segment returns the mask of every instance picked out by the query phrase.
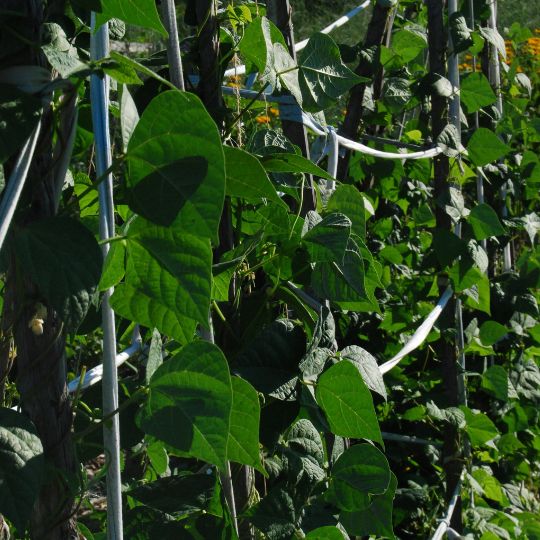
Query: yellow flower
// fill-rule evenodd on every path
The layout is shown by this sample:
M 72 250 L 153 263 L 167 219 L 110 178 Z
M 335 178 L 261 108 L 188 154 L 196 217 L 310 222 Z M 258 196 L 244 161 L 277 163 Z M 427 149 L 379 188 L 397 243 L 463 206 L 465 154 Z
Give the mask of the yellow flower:
M 270 117 L 265 115 L 262 115 L 255 118 L 255 121 L 260 124 L 266 124 L 270 123 Z

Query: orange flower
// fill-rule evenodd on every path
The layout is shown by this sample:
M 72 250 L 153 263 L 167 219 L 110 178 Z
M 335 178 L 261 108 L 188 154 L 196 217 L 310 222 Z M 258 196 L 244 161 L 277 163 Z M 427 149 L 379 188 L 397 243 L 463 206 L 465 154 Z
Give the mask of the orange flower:
M 278 116 L 279 114 L 279 109 L 272 107 L 270 107 L 268 112 L 273 116 Z
M 262 115 L 255 118 L 255 121 L 260 124 L 266 124 L 270 123 L 270 117 L 265 115 Z

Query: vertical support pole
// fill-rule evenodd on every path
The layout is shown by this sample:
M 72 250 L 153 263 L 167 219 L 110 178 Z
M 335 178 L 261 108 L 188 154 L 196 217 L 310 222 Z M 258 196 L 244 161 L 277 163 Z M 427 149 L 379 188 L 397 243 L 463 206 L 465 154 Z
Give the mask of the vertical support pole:
M 12 332 L 13 342 L 17 352 L 17 383 L 22 411 L 34 424 L 42 444 L 48 472 L 32 510 L 30 522 L 30 537 L 48 540 L 60 540 L 77 537 L 73 513 L 74 494 L 72 480 L 76 477 L 77 469 L 71 433 L 73 416 L 66 381 L 65 333 L 62 322 L 52 306 L 45 302 L 47 313 L 42 335 L 35 335 L 28 323 L 36 317 L 36 299 L 42 296 L 25 268 L 18 264 L 12 254 L 5 253 L 7 266 L 2 313 L 2 327 Z M 53 113 L 46 96 L 41 123 L 25 146 L 24 157 L 15 163 L 6 163 L 6 172 L 10 179 L 3 195 L 2 203 L 8 204 L 7 194 L 12 190 L 9 206 L 13 209 L 16 204 L 18 186 L 22 187 L 23 178 L 28 173 L 24 209 L 12 217 L 7 207 L 2 217 L 8 221 L 13 217 L 15 226 L 20 229 L 55 215 L 57 207 L 53 155 Z M 4 51 L 3 66 L 29 65 L 47 67 L 46 61 L 40 48 L 46 6 L 44 0 L 19 0 L 2 3 L 2 7 L 10 7 L 12 16 L 6 10 L 4 23 L 8 26 L 14 25 L 16 48 Z M 0 359 L 1 378 L 6 377 L 10 362 L 8 343 L 7 358 Z M 0 518 L 0 534 L 4 528 Z M 35 154 L 32 159 L 32 148 L 35 144 Z
M 360 83 L 352 88 L 349 96 L 346 113 L 343 123 L 339 131 L 340 135 L 353 140 L 356 138 L 357 133 L 363 113 L 363 100 L 366 87 L 366 83 Z M 388 19 L 391 8 L 382 7 L 378 1 L 374 6 L 372 16 L 369 23 L 365 39 L 363 44 L 364 48 L 374 47 L 380 45 L 384 42 Z M 347 175 L 351 152 L 347 149 L 339 160 L 338 169 L 338 178 L 343 181 Z M 370 78 L 373 74 L 371 65 L 366 60 L 361 59 L 355 71 L 357 75 Z
M 181 91 L 185 91 L 181 54 L 178 35 L 175 2 L 174 0 L 162 0 L 162 18 L 166 29 L 168 33 L 167 52 L 169 67 L 170 80 Z
M 106 75 L 102 78 L 92 74 L 90 83 L 92 114 L 95 135 L 96 155 L 96 172 L 98 177 L 105 176 L 99 185 L 100 225 L 100 238 L 105 240 L 114 236 L 114 208 L 111 172 L 105 175 L 112 162 L 110 141 L 108 107 L 109 103 L 109 82 Z M 107 540 L 123 540 L 123 530 L 120 463 L 120 432 L 118 415 L 114 415 L 109 423 L 104 425 L 104 442 L 107 466 Z M 116 340 L 115 317 L 109 302 L 113 290 L 109 289 L 104 293 L 102 303 L 103 353 L 103 414 L 107 415 L 118 409 L 118 385 L 116 365 Z M 104 24 L 96 30 L 95 25 L 95 13 L 92 13 L 91 58 L 95 60 L 108 56 L 109 50 L 108 25 Z M 104 243 L 102 248 L 104 257 L 108 254 L 109 244 Z
M 220 49 L 219 38 L 219 26 L 217 18 L 217 4 L 216 0 L 197 0 L 196 5 L 196 15 L 199 33 L 198 36 L 198 63 L 200 78 L 198 89 L 199 94 L 208 111 L 218 124 L 219 129 L 221 126 L 220 118 L 223 105 L 221 90 L 221 83 L 219 65 L 219 53 Z
M 448 57 L 448 74 L 449 80 L 453 88 L 453 94 L 450 99 L 449 106 L 449 122 L 454 126 L 461 140 L 461 121 L 460 116 L 461 112 L 460 99 L 460 80 L 458 60 L 458 56 L 454 51 L 451 34 L 452 33 L 448 32 L 449 49 L 450 53 Z M 458 352 L 458 356 L 457 360 L 459 369 L 457 376 L 457 399 L 459 404 L 466 404 L 466 387 L 465 374 L 466 366 L 464 348 L 465 348 L 462 312 L 462 304 L 460 299 L 457 299 L 455 316 L 456 322 L 456 344 Z M 457 0 L 448 0 L 448 20 L 458 11 Z M 461 224 L 455 227 L 455 234 L 461 238 Z
M 289 0 L 267 0 L 267 13 L 269 18 L 276 25 L 283 35 L 289 51 L 295 62 L 297 58 L 296 55 L 294 35 L 292 20 L 292 11 Z M 282 120 L 282 128 L 285 135 L 295 144 L 300 147 L 303 155 L 309 159 L 310 155 L 307 135 L 307 131 L 302 123 L 286 120 Z M 316 196 L 313 184 L 313 179 L 311 175 L 307 175 L 307 185 L 304 189 L 301 215 L 305 216 L 307 212 L 316 208 Z
M 496 108 L 498 113 L 499 119 L 503 117 L 503 105 L 501 87 L 500 65 L 499 54 L 495 46 L 489 43 L 489 79 L 496 96 Z M 490 14 L 488 20 L 488 27 L 495 31 L 497 30 L 497 0 L 491 0 L 489 4 L 490 10 Z M 512 256 L 510 243 L 506 243 L 503 252 L 503 269 L 506 273 L 512 269 Z M 502 214 L 503 218 L 508 217 L 508 209 L 506 203 L 506 198 L 507 192 L 505 182 L 500 190 L 500 194 L 502 202 Z
M 455 342 L 444 335 L 444 330 L 455 326 L 456 302 L 450 300 L 440 318 L 443 335 L 435 344 L 436 353 L 442 364 L 442 375 L 445 387 L 445 400 L 447 406 L 455 406 L 459 405 L 458 396 L 458 366 Z M 445 3 L 440 0 L 426 0 L 428 15 L 428 41 L 430 72 L 442 75 L 446 73 L 446 33 L 444 25 L 444 11 Z M 442 456 L 442 460 L 446 478 L 446 500 L 449 502 L 459 482 L 462 468 L 459 443 L 459 435 L 456 428 L 445 429 Z M 434 200 L 440 200 L 448 196 L 449 161 L 447 156 L 439 155 L 434 160 Z M 447 123 L 447 106 L 445 98 L 434 93 L 431 96 L 431 114 L 433 137 L 435 141 Z M 443 208 L 437 206 L 435 210 L 437 228 L 452 230 L 452 223 L 450 217 Z M 452 528 L 458 531 L 462 531 L 461 506 L 461 499 L 459 499 L 451 523 Z M 438 287 L 441 295 L 448 284 L 441 282 Z

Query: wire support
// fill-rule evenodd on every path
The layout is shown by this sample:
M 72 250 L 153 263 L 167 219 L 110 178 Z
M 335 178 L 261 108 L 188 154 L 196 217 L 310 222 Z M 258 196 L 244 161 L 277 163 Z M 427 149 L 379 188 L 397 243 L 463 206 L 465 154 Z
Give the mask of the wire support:
M 431 540 L 441 540 L 445 534 L 450 528 L 450 523 L 455 509 L 460 496 L 464 474 L 464 472 L 462 472 L 460 480 L 457 484 L 450 501 L 445 515 L 440 521 L 439 525 L 434 534 L 431 538 Z
M 13 170 L 10 176 L 0 204 L 0 251 L 3 245 L 13 218 L 18 202 L 24 186 L 33 157 L 41 128 L 41 117 L 36 126 L 20 152 Z
M 82 382 L 79 376 L 68 383 L 68 392 L 73 393 L 79 390 L 84 390 L 96 384 L 102 380 L 103 376 L 103 364 L 100 364 L 87 371 Z M 123 365 L 129 359 L 142 350 L 142 342 L 138 325 L 133 329 L 132 340 L 130 346 L 120 353 L 116 355 L 115 361 L 116 369 Z
M 453 294 L 452 288 L 449 285 L 434 308 L 428 315 L 404 346 L 393 358 L 379 366 L 380 374 L 385 374 L 398 364 L 403 358 L 422 345 L 432 329 Z M 319 311 L 323 308 L 321 303 L 289 281 L 286 286 L 298 297 L 314 310 Z
M 424 321 L 418 328 L 405 345 L 393 358 L 379 366 L 379 369 L 383 375 L 395 367 L 406 356 L 419 347 L 425 340 L 431 331 L 434 325 L 453 294 L 452 288 L 448 286 L 435 307 L 429 314 Z
M 409 444 L 414 444 L 428 446 L 442 447 L 442 443 L 439 441 L 433 441 L 419 437 L 403 435 L 386 432 L 381 432 L 381 435 L 384 440 L 397 442 L 401 442 Z
M 90 90 L 92 117 L 94 126 L 97 176 L 103 178 L 98 187 L 100 218 L 100 238 L 105 241 L 114 235 L 114 207 L 112 185 L 112 175 L 105 172 L 109 170 L 112 162 L 108 115 L 109 103 L 109 84 L 107 75 L 101 77 L 93 73 L 90 80 Z M 120 462 L 120 427 L 118 415 L 114 415 L 109 423 L 104 424 L 104 448 L 108 464 L 107 475 L 107 540 L 123 540 L 123 525 Z M 113 289 L 104 292 L 102 303 L 103 351 L 103 411 L 106 416 L 118 408 L 118 385 L 116 363 L 116 334 L 114 313 L 110 305 L 110 299 Z M 108 24 L 106 23 L 96 29 L 96 15 L 92 12 L 91 23 L 91 59 L 96 61 L 109 55 Z M 102 248 L 104 258 L 109 251 L 109 244 L 104 242 Z
M 357 15 L 366 9 L 371 4 L 370 0 L 365 0 L 363 3 L 354 8 L 344 15 L 320 31 L 322 34 L 328 34 L 344 25 Z M 246 74 L 246 65 L 241 65 L 236 67 L 230 68 L 225 71 L 225 77 L 229 77 L 233 76 Z M 295 44 L 295 51 L 299 52 L 307 46 L 309 39 L 305 39 Z

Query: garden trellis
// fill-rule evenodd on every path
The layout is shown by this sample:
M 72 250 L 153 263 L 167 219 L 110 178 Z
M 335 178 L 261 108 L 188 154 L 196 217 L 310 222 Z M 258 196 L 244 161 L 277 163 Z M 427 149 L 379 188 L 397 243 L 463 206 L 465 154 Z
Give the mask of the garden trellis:
M 167 66 L 164 54 L 151 60 L 153 66 L 168 67 L 170 83 L 142 64 L 115 54 L 108 58 L 108 24 L 101 24 L 112 13 L 92 14 L 90 62 L 77 80 L 78 88 L 62 73 L 63 87 L 72 93 L 50 95 L 55 123 L 62 128 L 52 154 L 57 193 L 58 223 L 77 206 L 81 217 L 88 192 L 96 190 L 98 203 L 85 210 L 90 244 L 98 250 L 100 244 L 107 269 L 84 289 L 101 300 L 102 323 L 90 340 L 102 337 L 102 362 L 65 384 L 65 373 L 60 374 L 63 395 L 72 394 L 78 424 L 68 426 L 77 444 L 84 448 L 95 446 L 88 435 L 103 425 L 106 464 L 107 538 L 120 538 L 134 534 L 134 510 L 143 511 L 149 527 L 160 519 L 145 498 L 155 488 L 184 495 L 182 482 L 208 485 L 204 497 L 210 497 L 217 506 L 200 517 L 183 514 L 180 527 L 192 528 L 202 537 L 214 537 L 198 527 L 202 520 L 214 521 L 230 534 L 255 540 L 255 528 L 267 533 L 257 511 L 274 502 L 276 480 L 286 473 L 329 491 L 322 495 L 334 512 L 334 522 L 343 525 L 349 535 L 391 534 L 391 528 L 376 531 L 358 529 L 354 522 L 362 504 L 339 498 L 343 458 L 367 455 L 386 479 L 374 492 L 361 489 L 372 507 L 381 502 L 386 520 L 398 482 L 390 468 L 392 460 L 419 468 L 413 454 L 418 452 L 433 465 L 440 460 L 442 467 L 431 470 L 431 488 L 446 479 L 446 508 L 432 539 L 455 538 L 461 530 L 461 496 L 466 471 L 472 491 L 472 511 L 480 489 L 472 480 L 485 472 L 474 465 L 481 442 L 474 443 L 469 421 L 490 421 L 475 409 L 476 392 L 472 391 L 479 379 L 471 377 L 466 383 L 465 350 L 496 357 L 498 344 L 508 339 L 509 328 L 471 320 L 464 306 L 488 313 L 475 305 L 482 294 L 462 284 L 459 265 L 474 258 L 474 271 L 483 273 L 489 300 L 489 277 L 499 284 L 496 265 L 490 260 L 486 271 L 481 246 L 500 254 L 495 242 L 485 241 L 506 234 L 501 224 L 497 233 L 468 218 L 459 184 L 451 184 L 462 161 L 470 163 L 461 145 L 461 83 L 453 34 L 447 39 L 439 32 L 437 36 L 443 65 L 433 71 L 448 75 L 451 92 L 446 95 L 422 89 L 425 98 L 418 123 L 402 117 L 400 129 L 383 136 L 397 113 L 387 111 L 386 125 L 371 124 L 368 116 L 381 111 L 363 111 L 366 128 L 361 135 L 326 124 L 323 114 L 306 112 L 298 105 L 308 99 L 285 83 L 267 84 L 267 66 L 253 61 L 235 41 L 247 65 L 255 66 L 264 83 L 248 74 L 247 89 L 183 74 L 174 0 L 162 0 L 161 23 L 157 12 L 145 22 L 167 39 Z M 28 238 L 23 207 L 15 212 L 28 170 L 33 185 L 40 157 L 30 166 L 34 152 L 39 156 L 48 133 L 53 133 L 45 114 L 8 165 L 9 182 L 0 204 L 0 246 L 21 238 L 16 250 L 24 251 Z M 295 148 L 274 130 L 264 130 L 264 146 L 272 136 L 276 144 L 267 155 L 256 135 L 245 144 L 250 125 L 243 114 L 257 101 L 277 104 L 284 133 L 295 122 L 307 142 L 306 132 L 316 142 L 310 147 L 297 143 Z M 90 104 L 94 132 L 91 159 L 96 166 L 63 183 L 74 145 L 79 162 L 80 144 L 77 130 L 77 102 Z M 196 13 L 203 44 L 193 43 L 194 50 L 210 52 L 202 63 L 209 74 L 220 60 L 217 10 L 204 20 Z M 296 534 L 311 537 L 308 512 L 315 497 L 290 518 L 285 490 L 279 504 L 278 522 L 293 525 Z M 449 0 L 447 14 L 436 1 L 427 0 L 430 66 L 432 54 L 434 17 L 444 26 L 457 15 L 457 1 Z M 24 329 L 38 344 L 40 330 L 51 331 L 42 304 L 32 296 Z M 409 15 L 393 22 L 397 9 L 374 7 L 389 17 L 381 39 L 388 56 Z M 477 174 L 479 210 L 491 210 L 497 225 L 497 214 L 484 201 L 482 178 L 491 181 L 495 167 L 483 170 L 473 158 L 466 180 Z M 148 102 L 148 94 L 132 94 L 122 84 L 136 84 L 137 72 L 153 77 L 163 86 L 150 91 L 158 95 Z M 367 0 L 314 36 L 340 57 L 333 42 L 323 35 L 352 19 L 369 5 Z M 120 447 L 120 415 L 122 422 L 137 408 L 137 447 L 130 442 Z M 402 421 L 422 421 L 431 433 L 436 422 L 447 422 L 445 431 L 418 436 L 397 434 L 405 430 Z M 144 373 L 137 369 L 122 381 L 119 400 L 118 369 L 133 357 L 138 363 L 149 351 Z M 359 174 L 360 191 L 343 176 L 343 155 L 349 151 L 368 157 L 351 163 L 351 176 Z M 265 364 L 257 365 L 266 343 L 280 366 L 279 385 Z M 249 17 L 237 5 L 218 14 L 249 28 L 256 2 Z M 222 119 L 223 94 L 236 97 L 237 117 Z M 264 433 L 284 409 L 295 417 L 294 423 Z M 492 395 L 503 392 L 499 379 L 490 379 L 482 373 L 482 388 Z M 109 73 L 118 83 L 119 109 L 109 100 Z M 379 449 L 384 440 L 402 444 L 403 456 L 397 459 L 392 445 L 384 455 Z M 285 36 L 294 66 L 289 70 L 301 69 L 305 56 L 296 61 L 293 50 L 294 36 Z M 97 392 L 81 393 L 101 382 L 102 413 L 92 404 Z M 183 90 L 184 80 L 205 93 L 202 101 Z M 452 206 L 442 220 L 444 188 L 452 192 Z M 306 461 L 308 477 L 293 472 L 299 456 Z M 112 173 L 126 176 L 116 182 L 118 214 L 115 216 Z M 146 348 L 138 327 L 151 330 L 152 344 Z M 116 136 L 121 131 L 122 151 L 114 149 L 109 130 Z M 425 358 L 401 361 L 424 345 Z M 502 269 L 511 270 L 509 244 L 505 247 Z M 435 519 L 416 524 L 426 537 Z M 87 318 L 89 301 L 79 312 L 88 326 L 98 323 Z M 500 102 L 500 75 L 490 78 Z M 430 126 L 435 144 L 414 144 L 425 139 Z M 33 418 L 22 391 L 19 407 Z M 479 438 L 499 432 L 483 424 Z M 304 205 L 304 194 L 316 195 L 315 206 Z M 128 480 L 135 461 L 145 470 Z M 226 71 L 226 75 L 245 74 L 244 65 Z M 450 402 L 428 394 L 443 389 Z M 442 162 L 455 168 L 437 177 Z M 495 6 L 491 6 L 491 29 L 496 32 Z M 453 128 L 438 138 L 442 121 Z M 289 350 L 301 358 L 298 367 L 288 357 Z M 496 50 L 491 56 L 491 73 L 499 60 Z M 63 307 L 51 302 L 49 313 L 55 314 Z M 210 99 L 206 92 L 213 87 L 220 99 Z M 354 457 L 356 466 L 367 463 L 368 457 Z M 396 76 L 374 72 L 373 80 Z M 81 91 L 90 73 L 90 93 Z M 298 51 L 311 45 L 307 39 L 296 46 Z M 399 344 L 382 336 L 399 334 Z M 375 170 L 396 170 L 379 178 Z M 391 410 L 417 404 L 405 413 Z M 255 490 L 262 495 L 260 503 L 253 503 Z M 267 115 L 278 116 L 277 108 L 266 109 Z M 434 178 L 434 197 L 426 186 Z M 490 374 L 501 376 L 492 361 Z M 323 105 L 305 107 L 311 111 L 323 110 Z M 178 214 L 170 213 L 176 203 L 182 209 Z M 63 344 L 77 343 L 78 333 Z M 204 424 L 206 417 L 222 430 Z M 177 462 L 188 467 L 178 475 Z M 44 282 L 31 278 L 39 291 Z M 470 391 L 471 408 L 467 408 L 467 385 Z M 348 72 L 340 58 L 336 68 Z M 7 512 L 0 493 L 0 512 Z M 122 496 L 129 502 L 122 515 Z M 530 321 L 518 319 L 525 331 Z M 86 126 L 89 120 L 83 116 L 78 126 Z M 246 302 L 260 299 L 260 308 Z M 464 315 L 468 325 L 465 349 Z M 350 287 L 349 293 L 337 290 L 339 286 Z M 473 130 L 463 130 L 466 142 Z M 168 520 L 167 527 L 175 528 L 175 519 Z M 515 267 L 523 273 L 522 263 L 516 260 Z M 376 288 L 390 292 L 375 296 Z M 516 201 L 515 193 L 508 194 L 508 201 Z M 47 288 L 41 301 L 49 302 Z M 240 99 L 250 100 L 243 110 Z M 205 408 L 213 400 L 211 415 Z M 99 221 L 99 246 L 95 239 Z M 322 178 L 316 186 L 310 178 Z M 168 336 L 164 348 L 160 336 Z M 505 275 L 501 279 L 501 289 L 505 287 Z

